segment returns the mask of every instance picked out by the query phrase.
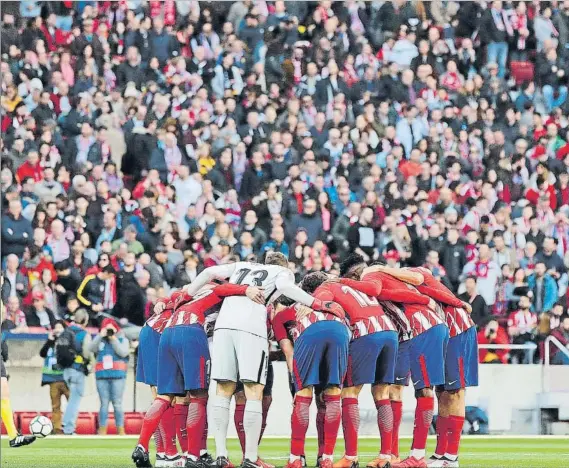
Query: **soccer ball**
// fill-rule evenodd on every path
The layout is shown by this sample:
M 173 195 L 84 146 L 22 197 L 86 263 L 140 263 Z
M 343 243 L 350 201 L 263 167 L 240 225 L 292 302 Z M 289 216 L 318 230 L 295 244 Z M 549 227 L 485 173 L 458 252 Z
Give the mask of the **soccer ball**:
M 30 422 L 29 427 L 31 434 L 39 438 L 43 438 L 51 434 L 53 430 L 53 425 L 50 419 L 42 415 L 38 415 Z

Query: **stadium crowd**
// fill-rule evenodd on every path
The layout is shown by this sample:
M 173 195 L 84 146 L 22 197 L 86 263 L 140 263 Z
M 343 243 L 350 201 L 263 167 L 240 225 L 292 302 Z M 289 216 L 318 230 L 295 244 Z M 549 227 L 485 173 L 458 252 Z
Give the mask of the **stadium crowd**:
M 534 343 L 537 350 L 480 352 L 482 362 L 532 362 L 544 354 L 539 345 L 550 334 L 569 346 L 567 303 L 569 255 L 569 160 L 568 125 L 569 1 L 533 2 L 470 1 L 268 2 L 264 0 L 225 2 L 119 0 L 115 1 L 3 2 L 1 49 L 2 253 L 4 320 L 1 328 L 17 332 L 33 326 L 53 328 L 59 319 L 72 319 L 79 308 L 87 311 L 92 325 L 100 326 L 103 316 L 113 316 L 122 327 L 142 326 L 157 299 L 192 281 L 203 268 L 239 259 L 251 260 L 271 250 L 287 254 L 298 279 L 310 271 L 337 271 L 339 262 L 349 251 L 399 266 L 425 266 L 472 306 L 480 343 Z M 568 364 L 552 346 L 553 362 Z

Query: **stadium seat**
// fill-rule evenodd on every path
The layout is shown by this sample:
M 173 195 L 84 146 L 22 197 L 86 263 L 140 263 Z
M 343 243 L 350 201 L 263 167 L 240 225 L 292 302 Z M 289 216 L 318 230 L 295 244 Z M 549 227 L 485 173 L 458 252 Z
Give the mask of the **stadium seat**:
M 83 435 L 92 435 L 96 434 L 96 430 L 97 426 L 96 422 L 97 418 L 95 413 L 83 412 L 79 414 L 76 425 L 76 433 Z
M 116 423 L 114 415 L 114 413 L 109 413 L 108 417 L 107 428 L 107 435 L 117 435 L 118 431 L 117 430 Z
M 144 417 L 144 413 L 133 412 L 125 413 L 125 431 L 127 435 L 136 435 L 140 434 L 141 429 Z
M 534 80 L 534 65 L 532 62 L 524 61 L 512 61 L 510 64 L 510 70 L 511 76 L 516 80 L 516 85 L 521 85 L 525 81 L 529 81 Z

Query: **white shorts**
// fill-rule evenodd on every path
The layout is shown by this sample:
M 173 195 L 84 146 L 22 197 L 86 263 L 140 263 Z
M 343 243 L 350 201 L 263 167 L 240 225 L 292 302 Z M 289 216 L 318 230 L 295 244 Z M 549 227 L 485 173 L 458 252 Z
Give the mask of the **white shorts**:
M 214 332 L 212 356 L 211 362 L 212 366 L 211 378 L 217 381 L 227 381 L 265 384 L 268 370 L 268 339 L 242 331 L 229 329 L 219 329 Z

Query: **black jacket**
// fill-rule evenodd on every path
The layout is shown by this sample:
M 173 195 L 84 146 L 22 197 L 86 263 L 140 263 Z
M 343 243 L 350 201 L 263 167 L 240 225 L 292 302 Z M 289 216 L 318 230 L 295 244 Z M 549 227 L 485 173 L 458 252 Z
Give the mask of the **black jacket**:
M 463 268 L 466 263 L 466 256 L 463 245 L 457 243 L 453 245 L 447 242 L 445 245 L 441 255 L 441 265 L 445 268 L 448 279 L 453 285 L 458 282 L 458 278 L 462 273 Z
M 26 322 L 29 327 L 39 327 L 41 326 L 39 317 L 36 315 L 36 311 L 32 307 L 26 314 Z M 51 328 L 53 328 L 56 320 L 54 315 L 51 310 L 46 308 L 45 310 L 48 316 Z
M 129 322 L 139 326 L 144 325 L 145 320 L 144 316 L 145 308 L 147 300 L 145 291 L 141 288 L 137 282 L 127 282 L 121 289 L 113 314 L 118 318 L 127 318 Z
M 466 292 L 458 296 L 459 299 L 470 304 L 472 308 L 471 318 L 478 327 L 482 326 L 486 323 L 486 319 L 490 314 L 488 307 L 484 299 L 481 295 L 477 295 L 471 303 L 470 300 L 470 296 Z
M 145 77 L 144 73 L 140 64 L 133 66 L 126 62 L 124 62 L 117 67 L 116 75 L 117 79 L 117 86 L 122 87 L 126 86 L 127 82 L 135 82 L 136 88 L 140 90 Z
M 242 201 L 246 201 L 250 200 L 264 189 L 265 184 L 273 180 L 271 169 L 267 164 L 264 164 L 261 171 L 259 173 L 252 167 L 247 168 L 243 176 L 239 196 Z
M 21 258 L 26 247 L 31 245 L 33 241 L 33 229 L 30 221 L 20 215 L 18 219 L 15 219 L 14 216 L 9 213 L 2 216 L 1 225 L 1 237 L 2 257 L 4 258 L 10 254 L 15 254 L 20 258 Z

